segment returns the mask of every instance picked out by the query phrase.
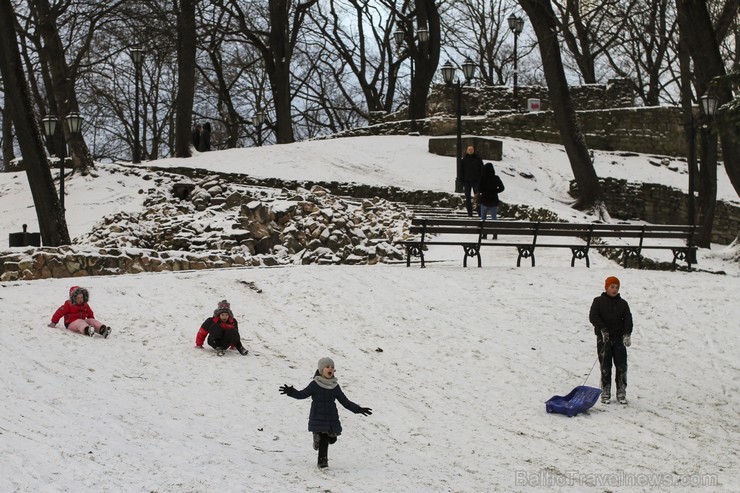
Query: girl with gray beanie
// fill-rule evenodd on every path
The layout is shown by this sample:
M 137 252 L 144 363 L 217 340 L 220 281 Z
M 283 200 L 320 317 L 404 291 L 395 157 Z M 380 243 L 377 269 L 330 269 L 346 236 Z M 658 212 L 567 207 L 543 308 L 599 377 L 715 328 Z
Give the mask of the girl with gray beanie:
M 342 430 L 335 401 L 336 399 L 347 409 L 354 413 L 369 416 L 372 412 L 371 408 L 362 407 L 348 399 L 342 391 L 334 373 L 335 368 L 333 360 L 327 356 L 320 359 L 313 379 L 305 389 L 298 391 L 292 386 L 284 385 L 280 387 L 280 393 L 298 399 L 312 398 L 308 427 L 308 431 L 313 432 L 313 442 L 314 450 L 318 450 L 318 467 L 323 468 L 328 467 L 328 445 L 335 443 Z

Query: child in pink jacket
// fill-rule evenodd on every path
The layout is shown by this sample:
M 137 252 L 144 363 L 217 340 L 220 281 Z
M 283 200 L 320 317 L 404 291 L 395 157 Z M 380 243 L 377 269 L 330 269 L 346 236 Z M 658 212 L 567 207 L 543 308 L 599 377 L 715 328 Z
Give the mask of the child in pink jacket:
M 69 299 L 60 307 L 54 313 L 51 320 L 50 327 L 55 327 L 61 318 L 64 317 L 64 324 L 67 329 L 76 332 L 92 337 L 96 332 L 105 338 L 109 336 L 111 332 L 111 328 L 103 324 L 94 318 L 94 313 L 88 304 L 89 296 L 87 289 L 77 286 L 72 286 L 69 292 Z

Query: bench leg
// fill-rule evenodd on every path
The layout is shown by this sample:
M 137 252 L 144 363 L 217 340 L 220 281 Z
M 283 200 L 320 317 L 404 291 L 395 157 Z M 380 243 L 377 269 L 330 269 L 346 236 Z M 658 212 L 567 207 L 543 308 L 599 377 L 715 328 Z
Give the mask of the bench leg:
M 574 266 L 576 259 L 585 259 L 586 264 L 587 268 L 590 268 L 590 260 L 588 254 L 588 247 L 571 247 L 572 253 L 571 267 L 575 267 Z
M 468 257 L 476 257 L 478 262 L 479 269 L 482 265 L 480 253 L 480 246 L 477 244 L 463 244 L 462 246 L 464 250 L 463 266 L 467 268 L 467 261 Z

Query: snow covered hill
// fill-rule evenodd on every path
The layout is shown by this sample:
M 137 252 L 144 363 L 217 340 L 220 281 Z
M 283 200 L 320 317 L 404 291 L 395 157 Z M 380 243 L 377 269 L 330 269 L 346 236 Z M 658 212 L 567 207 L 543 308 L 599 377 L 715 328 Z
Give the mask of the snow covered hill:
M 599 256 L 592 257 L 592 268 L 571 267 L 562 252 L 541 252 L 536 267 L 515 268 L 515 252 L 488 248 L 481 269 L 462 269 L 459 249 L 431 249 L 427 269 L 397 265 L 353 266 L 287 266 L 0 283 L 0 373 L 0 491 L 27 492 L 315 492 L 736 491 L 740 480 L 740 366 L 737 355 L 740 350 L 740 274 L 733 249 L 720 247 L 701 252 L 699 273 L 627 270 Z M 314 143 L 240 151 L 244 172 L 288 178 L 304 169 L 308 176 L 396 183 L 414 176 L 391 157 L 414 164 L 421 189 L 444 189 L 449 182 L 449 160 L 425 155 L 417 137 L 374 141 L 378 156 L 370 159 L 365 141 L 338 143 Z M 595 341 L 587 310 L 608 275 L 618 275 L 636 321 L 629 361 L 628 406 L 600 404 L 574 419 L 545 413 L 544 401 L 584 383 L 598 387 Z M 333 357 L 340 385 L 351 400 L 373 409 L 373 416 L 355 415 L 339 407 L 344 433 L 329 450 L 329 469 L 319 471 L 306 424 L 310 403 L 279 395 L 280 384 L 307 385 L 321 356 Z M 554 204 L 567 214 L 563 185 L 568 171 L 545 167 L 547 154 L 558 156 L 558 148 L 507 140 L 504 161 L 496 166 L 509 178 L 507 192 L 528 204 Z M 114 181 L 73 179 L 68 200 L 72 235 L 84 234 L 97 218 L 120 209 L 140 207 L 138 189 L 149 185 L 118 176 Z M 114 327 L 110 339 L 90 338 L 46 326 L 74 283 L 89 288 L 96 317 Z M 250 355 L 232 352 L 219 359 L 211 350 L 193 348 L 197 328 L 224 297 L 230 301 Z M 22 174 L 0 176 L 0 221 L 6 230 L 28 217 L 28 191 Z M 231 152 L 204 154 L 190 161 L 195 167 L 230 166 Z M 535 182 L 504 173 L 519 166 L 537 173 Z M 339 166 L 335 146 L 340 146 L 344 164 Z

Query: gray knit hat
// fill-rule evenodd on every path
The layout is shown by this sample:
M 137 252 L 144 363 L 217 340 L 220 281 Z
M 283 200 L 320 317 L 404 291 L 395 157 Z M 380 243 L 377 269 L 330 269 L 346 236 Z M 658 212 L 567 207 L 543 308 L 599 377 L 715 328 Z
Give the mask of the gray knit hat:
M 324 368 L 329 366 L 334 367 L 334 363 L 332 359 L 328 357 L 324 357 L 319 360 L 318 365 L 318 370 L 321 374 Z
M 233 314 L 231 310 L 230 309 L 230 305 L 228 301 L 227 300 L 223 300 L 219 302 L 216 310 L 214 310 L 214 317 L 218 317 L 221 313 L 226 313 L 232 318 L 233 318 Z

